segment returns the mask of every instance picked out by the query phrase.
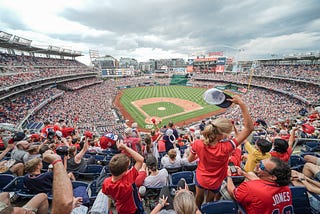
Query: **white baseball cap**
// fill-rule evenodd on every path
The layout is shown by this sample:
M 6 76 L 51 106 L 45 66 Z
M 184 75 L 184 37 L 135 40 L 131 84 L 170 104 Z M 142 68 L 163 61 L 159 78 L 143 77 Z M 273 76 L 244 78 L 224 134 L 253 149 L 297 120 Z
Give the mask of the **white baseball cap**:
M 218 106 L 222 108 L 227 108 L 233 103 L 227 99 L 231 99 L 233 98 L 229 95 L 220 90 L 215 88 L 211 88 L 206 91 L 203 96 L 204 100 L 209 104 Z

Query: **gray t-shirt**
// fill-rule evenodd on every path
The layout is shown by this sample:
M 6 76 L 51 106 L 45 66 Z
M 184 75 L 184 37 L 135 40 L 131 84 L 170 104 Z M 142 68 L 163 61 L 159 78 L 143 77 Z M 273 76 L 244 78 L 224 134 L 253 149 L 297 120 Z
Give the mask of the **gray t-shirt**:
M 27 154 L 29 153 L 27 152 L 26 151 L 15 148 L 11 153 L 11 158 L 17 161 L 18 162 L 22 162 L 23 164 L 23 157 Z
M 157 175 L 149 175 L 149 176 L 145 178 L 143 185 L 146 187 L 150 187 L 159 188 L 167 185 L 167 183 L 168 173 L 166 169 L 160 169 Z

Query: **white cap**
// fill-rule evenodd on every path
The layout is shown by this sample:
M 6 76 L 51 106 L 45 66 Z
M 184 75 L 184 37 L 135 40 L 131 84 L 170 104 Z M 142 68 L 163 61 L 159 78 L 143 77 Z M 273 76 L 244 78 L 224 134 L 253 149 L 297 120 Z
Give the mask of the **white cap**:
M 220 90 L 215 88 L 211 88 L 204 93 L 203 97 L 205 101 L 209 104 L 218 106 L 222 108 L 227 108 L 233 103 L 227 99 L 231 99 L 233 98 L 229 95 L 225 93 Z

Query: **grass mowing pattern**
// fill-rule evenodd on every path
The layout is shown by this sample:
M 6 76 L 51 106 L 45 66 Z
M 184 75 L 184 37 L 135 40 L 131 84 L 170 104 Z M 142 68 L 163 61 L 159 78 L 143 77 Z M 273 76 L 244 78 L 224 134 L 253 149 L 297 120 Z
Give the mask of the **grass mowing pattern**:
M 184 86 L 152 86 L 146 87 L 130 88 L 122 90 L 123 94 L 121 97 L 120 102 L 139 125 L 141 127 L 146 127 L 145 120 L 145 116 L 137 109 L 130 103 L 134 101 L 147 98 L 162 97 L 169 97 L 178 98 L 191 101 L 197 103 L 203 107 L 203 109 L 195 111 L 181 115 L 176 116 L 162 121 L 161 125 L 167 124 L 170 120 L 176 123 L 182 121 L 215 111 L 221 108 L 216 106 L 207 104 L 203 99 L 203 93 L 207 90 L 204 88 L 196 88 Z
M 171 115 L 185 111 L 184 110 L 184 109 L 170 102 L 158 102 L 158 103 L 143 105 L 142 108 L 149 116 L 164 117 L 170 115 Z M 164 110 L 158 110 L 159 107 L 163 107 L 166 109 Z

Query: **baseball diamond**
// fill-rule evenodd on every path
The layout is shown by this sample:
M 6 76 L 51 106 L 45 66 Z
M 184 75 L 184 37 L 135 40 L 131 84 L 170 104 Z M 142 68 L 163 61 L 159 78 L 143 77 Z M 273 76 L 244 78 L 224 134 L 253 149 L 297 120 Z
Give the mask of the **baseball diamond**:
M 150 86 L 146 87 L 130 88 L 121 90 L 115 100 L 115 104 L 121 112 L 125 119 L 129 120 L 129 124 L 136 122 L 138 123 L 140 128 L 145 129 L 149 129 L 153 127 L 151 120 L 153 118 L 157 120 L 158 122 L 161 121 L 160 125 L 164 125 L 171 121 L 178 125 L 186 125 L 192 122 L 200 120 L 225 111 L 225 110 L 213 105 L 207 104 L 203 99 L 203 94 L 208 88 L 198 88 L 183 86 Z

